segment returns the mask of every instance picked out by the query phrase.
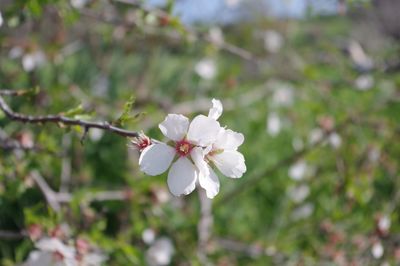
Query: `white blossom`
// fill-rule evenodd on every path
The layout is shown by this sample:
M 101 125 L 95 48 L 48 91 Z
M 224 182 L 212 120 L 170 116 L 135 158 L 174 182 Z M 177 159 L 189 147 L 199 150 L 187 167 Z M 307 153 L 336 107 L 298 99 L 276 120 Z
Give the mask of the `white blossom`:
M 169 114 L 163 122 L 159 126 L 162 133 L 168 138 L 175 143 L 174 148 L 162 142 L 155 143 L 145 148 L 142 152 L 139 159 L 139 164 L 142 171 L 149 175 L 158 175 L 164 172 L 171 166 L 168 175 L 167 183 L 170 190 L 175 196 L 186 195 L 192 192 L 195 188 L 196 182 L 198 178 L 198 172 L 196 167 L 189 158 L 195 156 L 203 147 L 206 147 L 215 142 L 220 129 L 220 125 L 215 119 L 201 115 L 196 116 L 190 124 L 189 119 L 182 115 L 174 114 Z M 177 159 L 174 163 L 173 161 L 176 156 Z
M 310 192 L 310 190 L 309 186 L 305 185 L 299 185 L 301 186 L 294 187 L 290 187 L 287 192 L 289 197 L 296 203 L 299 203 L 303 201 L 306 199 Z
M 175 250 L 174 246 L 172 242 L 169 238 L 165 237 L 160 237 L 162 238 L 157 239 L 151 247 L 147 250 L 146 255 L 146 260 L 148 265 L 151 266 L 161 266 L 168 265 L 171 263 L 172 257 L 175 252 Z
M 291 86 L 288 86 L 283 84 L 275 90 L 272 98 L 274 103 L 278 106 L 288 106 L 292 105 L 294 96 L 293 89 Z
M 264 46 L 267 51 L 271 53 L 278 53 L 282 46 L 283 46 L 284 42 L 282 35 L 278 32 L 273 30 L 267 30 L 264 34 Z
M 374 85 L 374 80 L 372 76 L 371 75 L 363 74 L 365 75 L 360 75 L 354 82 L 357 89 L 361 91 L 365 91 L 371 89 Z
M 267 131 L 270 135 L 274 137 L 274 136 L 278 135 L 281 130 L 282 125 L 280 117 L 275 113 L 273 112 L 268 115 L 267 122 Z
M 294 180 L 300 180 L 304 178 L 307 172 L 308 168 L 308 166 L 305 161 L 301 160 L 297 162 L 289 168 L 289 176 Z
M 377 242 L 372 245 L 371 252 L 374 258 L 377 259 L 381 258 L 383 256 L 384 250 L 384 249 L 381 243 L 379 242 Z
M 211 80 L 216 76 L 217 70 L 216 64 L 215 61 L 209 58 L 205 58 L 207 59 L 203 59 L 196 64 L 195 67 L 195 72 L 202 78 L 206 80 Z
M 25 54 L 22 58 L 22 65 L 24 69 L 26 72 L 30 72 L 34 70 L 36 68 L 42 65 L 46 60 L 46 58 L 43 52 L 39 51 L 35 51 L 35 52 Z
M 223 109 L 221 101 L 213 99 L 212 106 L 207 117 L 203 115 L 196 116 L 190 124 L 189 119 L 182 115 L 174 114 L 169 114 L 166 118 L 159 126 L 162 133 L 174 143 L 174 148 L 162 142 L 156 142 L 142 150 L 139 160 L 139 164 L 142 171 L 149 175 L 158 175 L 170 168 L 167 181 L 171 193 L 176 196 L 186 195 L 192 192 L 195 188 L 197 181 L 201 187 L 205 189 L 208 197 L 213 198 L 219 191 L 220 182 L 217 176 L 209 164 L 212 163 L 223 175 L 233 178 L 240 178 L 246 170 L 244 156 L 236 150 L 243 143 L 244 139 L 243 135 L 226 128 L 222 128 L 217 120 L 221 116 Z
M 342 140 L 339 134 L 335 132 L 334 132 L 330 134 L 328 138 L 329 143 L 333 148 L 337 149 L 341 146 Z
M 292 215 L 292 219 L 297 221 L 298 220 L 305 219 L 309 217 L 314 211 L 314 205 L 311 203 L 307 203 L 298 207 L 293 211 Z
M 23 266 L 78 266 L 77 260 L 75 258 L 76 252 L 74 248 L 64 244 L 61 240 L 51 237 L 45 237 L 37 241 L 35 245 L 38 250 L 32 251 L 28 257 L 27 261 L 21 265 Z
M 142 233 L 142 238 L 144 242 L 144 243 L 149 244 L 153 243 L 155 239 L 155 235 L 156 237 L 154 230 L 150 228 L 145 229 Z
M 0 27 L 1 27 L 3 23 L 3 19 L 1 11 L 0 13 Z

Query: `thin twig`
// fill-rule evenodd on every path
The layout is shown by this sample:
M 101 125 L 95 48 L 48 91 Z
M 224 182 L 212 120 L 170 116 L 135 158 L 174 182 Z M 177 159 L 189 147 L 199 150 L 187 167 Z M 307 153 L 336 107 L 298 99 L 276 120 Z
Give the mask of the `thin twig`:
M 255 61 L 256 58 L 251 52 L 227 42 L 223 41 L 216 42 L 210 35 L 206 34 L 207 35 L 197 33 L 195 30 L 186 26 L 184 27 L 184 31 L 192 36 L 203 40 L 214 45 L 218 46 L 219 48 L 239 57 L 245 60 L 251 61 Z M 151 7 L 140 2 L 135 0 L 113 0 L 119 2 L 133 6 L 141 9 L 147 12 L 151 13 L 161 19 L 167 19 L 171 17 L 169 13 L 161 9 L 155 7 Z
M 199 200 L 200 204 L 200 217 L 198 225 L 198 256 L 200 261 L 202 265 L 210 265 L 207 256 L 207 246 L 211 237 L 213 220 L 212 211 L 212 204 L 211 199 L 207 198 L 205 190 L 201 189 L 198 189 Z
M 74 119 L 60 115 L 54 115 L 36 116 L 26 115 L 14 112 L 5 101 L 1 95 L 0 98 L 0 108 L 6 115 L 9 119 L 25 123 L 40 124 L 48 123 L 52 123 L 73 126 L 71 125 L 79 126 L 85 128 L 96 128 L 111 132 L 125 137 L 138 137 L 138 133 L 135 131 L 131 131 L 123 129 L 113 126 L 107 122 L 93 122 Z
M 0 239 L 16 240 L 21 239 L 27 236 L 26 232 L 16 232 L 12 231 L 0 230 Z

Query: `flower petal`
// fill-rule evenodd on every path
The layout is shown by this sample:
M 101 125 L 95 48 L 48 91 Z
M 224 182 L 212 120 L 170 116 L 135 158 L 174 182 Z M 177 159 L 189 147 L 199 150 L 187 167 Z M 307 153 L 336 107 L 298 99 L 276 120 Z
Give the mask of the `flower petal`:
M 237 151 L 228 151 L 230 150 L 217 154 L 213 155 L 211 158 L 213 161 L 216 167 L 226 176 L 233 178 L 240 178 L 246 170 L 245 160 L 243 155 Z
M 208 166 L 207 165 L 209 175 L 204 175 L 204 173 L 200 172 L 199 175 L 199 182 L 200 186 L 206 190 L 206 194 L 208 198 L 212 199 L 213 198 L 218 194 L 220 186 L 220 183 L 218 177 L 212 169 Z
M 185 157 L 181 157 L 174 163 L 173 163 L 171 168 L 168 174 L 168 179 L 167 181 L 169 189 L 173 195 L 178 196 L 182 195 L 186 195 L 192 192 L 195 188 L 197 177 L 197 172 L 195 166 Z
M 195 165 L 198 169 L 199 172 L 204 174 L 205 175 L 209 175 L 209 171 L 208 166 L 205 160 L 204 159 L 204 150 L 200 147 L 196 147 L 192 149 L 191 153 L 191 157 Z
M 164 136 L 165 136 L 170 139 L 176 141 L 182 140 L 186 134 L 189 126 L 189 119 L 186 117 L 182 115 L 174 114 L 168 114 L 164 121 L 163 122 L 159 124 L 159 127 Z
M 220 127 L 219 123 L 214 119 L 207 117 L 203 115 L 199 115 L 194 118 L 189 127 L 187 137 L 189 141 L 200 146 L 206 146 L 212 144 L 216 140 Z
M 223 107 L 221 101 L 216 99 L 212 99 L 212 103 L 213 105 L 211 109 L 209 111 L 208 117 L 212 118 L 216 120 L 220 117 L 223 111 Z
M 158 175 L 166 171 L 174 158 L 175 154 L 175 149 L 163 143 L 156 143 L 145 148 L 142 152 L 139 159 L 140 170 L 149 175 L 153 176 Z
M 231 150 L 237 150 L 238 147 L 244 142 L 244 138 L 243 134 L 235 132 L 229 129 L 227 129 L 221 128 L 216 141 L 214 145 L 216 149 Z

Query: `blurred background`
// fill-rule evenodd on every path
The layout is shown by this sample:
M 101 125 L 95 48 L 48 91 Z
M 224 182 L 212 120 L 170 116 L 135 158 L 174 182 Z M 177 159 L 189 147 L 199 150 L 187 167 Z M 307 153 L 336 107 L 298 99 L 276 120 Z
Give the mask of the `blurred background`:
M 60 114 L 85 120 L 108 121 L 126 129 L 142 131 L 153 138 L 162 139 L 158 126 L 167 113 L 181 113 L 191 118 L 200 113 L 208 113 L 212 98 L 220 99 L 225 107 L 220 123 L 246 135 L 240 150 L 246 158 L 247 172 L 242 178 L 233 180 L 220 175 L 221 190 L 213 201 L 203 200 L 196 191 L 188 196 L 176 198 L 168 192 L 166 174 L 154 177 L 146 176 L 138 169 L 138 152 L 128 146 L 130 140 L 110 133 L 92 129 L 85 135 L 82 128 L 62 125 L 30 125 L 12 121 L 0 112 L 0 265 L 54 265 L 36 260 L 33 255 L 47 250 L 36 245 L 41 238 L 56 237 L 79 251 L 81 265 L 400 265 L 400 181 L 399 177 L 400 139 L 400 2 L 395 0 L 225 0 L 207 1 L 185 0 L 168 1 L 102 0 L 0 0 L 0 89 L 27 89 L 32 91 L 20 97 L 4 97 L 14 110 L 28 115 Z

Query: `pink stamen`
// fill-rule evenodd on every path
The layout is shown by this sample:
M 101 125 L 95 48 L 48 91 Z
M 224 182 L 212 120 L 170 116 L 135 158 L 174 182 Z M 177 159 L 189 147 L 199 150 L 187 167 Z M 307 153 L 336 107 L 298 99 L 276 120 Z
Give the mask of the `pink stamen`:
M 182 140 L 177 142 L 176 143 L 175 149 L 178 155 L 182 157 L 187 156 L 191 151 L 194 146 L 185 139 Z

